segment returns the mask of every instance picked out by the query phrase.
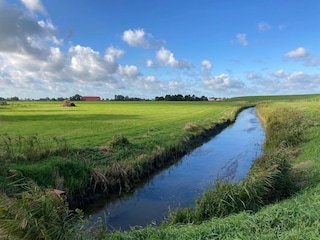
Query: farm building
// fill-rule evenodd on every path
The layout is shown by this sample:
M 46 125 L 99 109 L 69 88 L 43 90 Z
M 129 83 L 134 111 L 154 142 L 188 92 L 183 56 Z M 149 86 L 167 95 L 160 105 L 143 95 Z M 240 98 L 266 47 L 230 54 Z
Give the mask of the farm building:
M 98 96 L 82 96 L 82 100 L 85 101 L 99 101 L 102 99 Z

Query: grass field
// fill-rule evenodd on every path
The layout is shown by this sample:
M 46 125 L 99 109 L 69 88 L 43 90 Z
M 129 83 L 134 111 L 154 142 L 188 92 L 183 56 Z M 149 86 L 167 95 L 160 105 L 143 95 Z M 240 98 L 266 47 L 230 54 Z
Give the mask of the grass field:
M 52 136 L 66 138 L 74 147 L 83 147 L 102 146 L 108 143 L 114 135 L 123 134 L 129 139 L 136 142 L 142 142 L 150 143 L 150 140 L 165 143 L 181 136 L 182 130 L 187 123 L 194 123 L 206 126 L 210 125 L 213 121 L 220 122 L 224 119 L 233 118 L 237 110 L 242 105 L 235 103 L 184 102 L 153 102 L 76 102 L 77 107 L 62 107 L 60 102 L 11 102 L 6 106 L 0 106 L 0 135 L 7 133 L 13 136 L 38 134 L 42 136 Z
M 18 187 L 27 190 L 21 197 L 8 199 L 6 195 L 2 195 L 0 201 L 0 220 L 7 231 L 30 233 L 30 239 L 35 236 L 65 236 L 76 239 L 270 239 L 320 239 L 320 229 L 318 209 L 320 205 L 320 149 L 320 95 L 300 95 L 298 96 L 265 96 L 230 99 L 224 103 L 194 102 L 98 102 L 93 103 L 79 102 L 75 108 L 63 108 L 58 102 L 13 102 L 6 106 L 0 106 L 0 130 L 4 143 L 8 143 L 8 134 L 13 139 L 22 136 L 31 143 L 40 143 L 27 137 L 36 133 L 40 140 L 49 137 L 66 138 L 72 147 L 60 146 L 63 151 L 31 157 L 40 158 L 35 161 L 19 155 L 12 160 L 4 161 L 0 173 L 2 182 L 8 175 L 8 170 L 14 167 L 30 177 L 46 180 L 52 179 L 47 185 L 80 187 L 94 182 L 77 182 L 76 178 L 92 177 L 102 181 L 113 179 L 123 179 L 133 173 L 145 174 L 145 169 L 157 168 L 157 164 L 162 161 L 173 152 L 178 153 L 192 138 L 203 134 L 218 123 L 229 119 L 233 120 L 238 110 L 245 106 L 258 103 L 259 115 L 265 124 L 267 135 L 277 135 L 280 137 L 266 139 L 271 150 L 254 165 L 248 179 L 238 186 L 221 185 L 220 196 L 215 189 L 206 192 L 195 212 L 181 210 L 180 219 L 157 228 L 149 227 L 122 233 L 106 234 L 103 228 L 92 231 L 81 229 L 81 225 L 78 221 L 72 222 L 67 208 L 62 207 L 61 202 L 41 193 L 35 185 L 19 182 Z M 293 180 L 299 189 L 289 198 L 289 192 L 278 198 L 285 192 Z M 109 146 L 104 154 L 94 146 Z M 52 213 L 50 222 L 46 217 L 43 213 Z M 210 204 L 219 208 L 208 211 Z M 263 176 L 267 176 L 267 181 L 263 183 Z M 128 178 L 129 183 L 136 178 Z M 36 204 L 38 211 L 32 210 Z M 218 218 L 215 212 L 223 216 Z M 19 149 L 19 144 L 12 149 Z M 220 213 L 224 207 L 227 211 Z M 87 175 L 76 175 L 80 172 Z M 11 223 L 5 222 L 8 217 Z M 245 206 L 253 206 L 253 210 Z M 204 219 L 202 210 L 206 212 Z M 59 214 L 54 210 L 59 208 Z M 68 178 L 68 174 L 75 177 Z M 280 200 L 284 197 L 289 199 Z
M 76 107 L 62 107 L 61 102 L 29 102 L 17 101 L 0 107 L 0 134 L 1 138 L 0 147 L 2 158 L 7 158 L 2 169 L 2 178 L 7 175 L 9 169 L 19 170 L 25 176 L 34 180 L 42 187 L 58 188 L 67 191 L 69 198 L 80 197 L 92 189 L 101 191 L 122 190 L 129 189 L 147 175 L 169 164 L 192 148 L 190 139 L 204 134 L 218 124 L 234 120 L 239 109 L 249 104 L 234 102 L 227 103 L 194 102 L 76 102 Z M 102 152 L 98 147 L 103 148 Z

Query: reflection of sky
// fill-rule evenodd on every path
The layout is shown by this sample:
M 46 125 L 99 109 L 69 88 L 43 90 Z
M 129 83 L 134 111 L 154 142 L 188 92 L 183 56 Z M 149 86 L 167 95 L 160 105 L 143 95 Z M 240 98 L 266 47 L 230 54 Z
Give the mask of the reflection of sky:
M 194 204 L 194 199 L 201 196 L 204 190 L 218 178 L 226 178 L 232 180 L 238 180 L 244 178 L 249 170 L 252 162 L 261 152 L 262 146 L 264 139 L 264 133 L 259 121 L 255 116 L 254 108 L 250 108 L 239 114 L 236 123 L 222 132 L 211 140 L 184 157 L 180 162 L 174 165 L 157 175 L 142 188 L 135 191 L 132 196 L 106 205 L 99 213 L 93 214 L 94 219 L 100 216 L 102 219 L 105 211 L 108 215 L 108 223 L 117 229 L 120 228 L 124 230 L 131 226 L 139 225 L 143 226 L 150 223 L 155 219 L 159 224 L 167 212 L 169 208 L 186 207 Z

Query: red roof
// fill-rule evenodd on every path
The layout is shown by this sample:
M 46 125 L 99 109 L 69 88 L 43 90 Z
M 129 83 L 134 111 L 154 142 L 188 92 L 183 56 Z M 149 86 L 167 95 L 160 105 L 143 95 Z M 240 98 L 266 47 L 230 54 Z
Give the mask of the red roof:
M 99 101 L 102 99 L 98 96 L 83 96 L 82 99 L 86 101 Z

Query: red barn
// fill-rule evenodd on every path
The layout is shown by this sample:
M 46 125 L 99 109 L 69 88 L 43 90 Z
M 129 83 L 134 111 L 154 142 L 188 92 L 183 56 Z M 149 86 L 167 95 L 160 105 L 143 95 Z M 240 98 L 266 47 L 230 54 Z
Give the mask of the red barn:
M 82 96 L 82 100 L 85 101 L 99 101 L 102 99 L 98 96 Z

